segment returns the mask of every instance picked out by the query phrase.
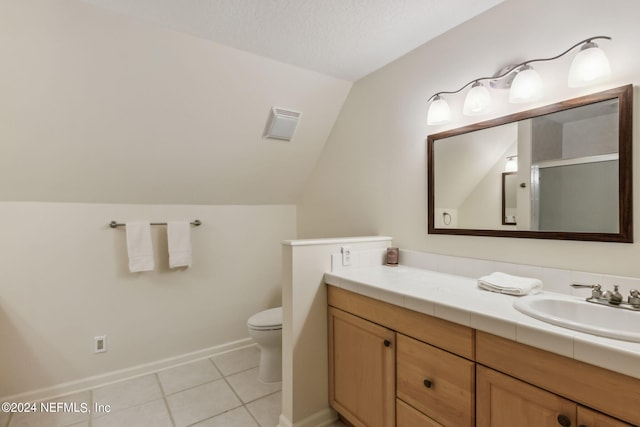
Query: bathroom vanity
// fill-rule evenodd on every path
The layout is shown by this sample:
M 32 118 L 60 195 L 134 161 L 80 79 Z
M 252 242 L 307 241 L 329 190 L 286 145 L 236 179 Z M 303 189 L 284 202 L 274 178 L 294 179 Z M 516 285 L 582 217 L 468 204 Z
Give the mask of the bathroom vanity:
M 355 426 L 379 427 L 452 426 L 555 426 L 608 427 L 640 425 L 640 344 L 596 337 L 547 324 L 527 317 L 512 308 L 515 297 L 478 290 L 473 279 L 403 267 L 376 267 L 324 274 L 328 285 L 329 371 L 330 404 L 347 421 Z M 588 363 L 594 348 L 608 365 Z

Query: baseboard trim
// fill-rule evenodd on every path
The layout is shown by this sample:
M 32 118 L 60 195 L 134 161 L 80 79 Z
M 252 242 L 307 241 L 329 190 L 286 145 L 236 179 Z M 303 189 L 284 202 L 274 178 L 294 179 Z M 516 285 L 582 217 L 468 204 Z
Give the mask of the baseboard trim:
M 333 425 L 338 419 L 337 413 L 331 408 L 328 407 L 298 422 L 292 423 L 284 414 L 280 414 L 278 427 L 327 427 Z
M 275 427 L 292 427 L 292 424 L 290 420 L 283 414 L 281 414 L 279 418 L 279 422 L 277 426 Z
M 251 338 L 247 338 L 172 357 L 103 374 L 39 389 L 4 397 L 0 397 L 0 401 L 27 402 L 41 401 L 76 393 L 146 375 L 158 371 L 193 362 L 242 348 L 256 345 Z

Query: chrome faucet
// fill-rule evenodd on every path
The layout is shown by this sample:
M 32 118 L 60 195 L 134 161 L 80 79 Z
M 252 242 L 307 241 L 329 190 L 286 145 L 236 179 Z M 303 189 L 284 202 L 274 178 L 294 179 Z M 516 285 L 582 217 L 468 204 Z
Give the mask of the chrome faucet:
M 628 298 L 628 304 L 629 304 L 635 308 L 640 309 L 640 293 L 638 290 L 634 289 L 630 291 L 630 295 Z
M 613 291 L 608 290 L 603 292 L 600 284 L 589 284 L 575 283 L 570 285 L 572 288 L 592 288 L 591 297 L 586 298 L 586 301 L 611 307 L 615 307 L 627 309 L 635 311 L 640 311 L 640 292 L 634 289 L 630 291 L 630 295 L 627 299 L 627 302 L 623 301 L 623 297 L 619 291 L 619 285 L 614 285 Z
M 597 284 L 590 284 L 574 283 L 570 285 L 570 286 L 574 288 L 588 288 L 592 289 L 592 298 L 597 299 L 602 299 L 603 297 L 602 288 L 601 290 L 601 285 Z
M 618 292 L 619 287 L 618 285 L 614 285 L 614 290 L 613 292 L 609 291 L 605 291 L 603 294 L 603 299 L 608 300 L 610 304 L 615 305 L 619 305 L 621 304 L 623 299 L 622 295 Z

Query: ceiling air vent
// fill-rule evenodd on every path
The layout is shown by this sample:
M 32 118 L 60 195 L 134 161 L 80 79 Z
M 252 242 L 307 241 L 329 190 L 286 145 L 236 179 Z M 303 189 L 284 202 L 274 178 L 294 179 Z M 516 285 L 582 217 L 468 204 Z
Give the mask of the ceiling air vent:
M 266 128 L 263 136 L 269 138 L 290 141 L 296 129 L 301 113 L 280 108 L 273 107 L 270 113 Z

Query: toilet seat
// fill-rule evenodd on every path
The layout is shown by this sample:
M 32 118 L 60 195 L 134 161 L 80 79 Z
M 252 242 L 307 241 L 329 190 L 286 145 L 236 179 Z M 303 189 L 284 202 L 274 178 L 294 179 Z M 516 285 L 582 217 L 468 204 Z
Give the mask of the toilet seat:
M 257 330 L 282 330 L 282 307 L 278 307 L 276 308 L 268 309 L 255 314 L 248 319 L 247 324 L 250 329 Z

